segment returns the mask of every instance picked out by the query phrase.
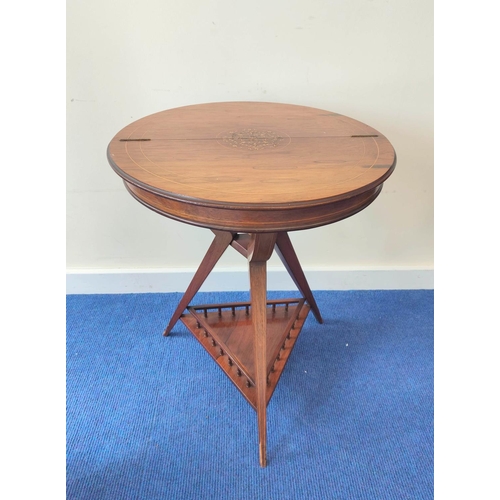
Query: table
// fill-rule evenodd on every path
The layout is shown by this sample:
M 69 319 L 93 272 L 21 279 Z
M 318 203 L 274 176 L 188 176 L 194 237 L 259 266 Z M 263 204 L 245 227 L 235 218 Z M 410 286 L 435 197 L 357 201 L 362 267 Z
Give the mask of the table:
M 173 219 L 212 230 L 215 237 L 164 332 L 167 336 L 180 319 L 226 374 L 257 413 L 260 466 L 266 466 L 266 408 L 310 310 L 320 324 L 322 317 L 287 232 L 312 228 L 332 223 L 353 215 L 368 206 L 380 194 L 383 183 L 395 169 L 396 155 L 390 143 L 380 132 L 354 119 L 329 111 L 297 105 L 261 102 L 222 102 L 187 106 L 160 112 L 135 121 L 118 132 L 108 146 L 107 155 L 110 165 L 123 180 L 126 188 L 135 199 L 155 212 Z M 250 280 L 250 302 L 190 305 L 193 298 L 221 256 L 230 245 L 248 260 Z M 268 301 L 266 295 L 266 264 L 275 249 L 303 298 Z

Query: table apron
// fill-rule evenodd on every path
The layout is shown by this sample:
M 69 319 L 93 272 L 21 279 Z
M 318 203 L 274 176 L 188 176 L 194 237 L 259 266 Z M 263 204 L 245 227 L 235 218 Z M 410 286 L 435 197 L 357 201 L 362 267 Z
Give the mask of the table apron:
M 124 180 L 126 188 L 132 196 L 145 206 L 162 215 L 182 222 L 206 228 L 238 232 L 276 232 L 308 229 L 332 223 L 346 218 L 353 215 L 362 210 L 374 201 L 381 191 L 383 184 L 346 199 L 308 206 L 294 207 L 278 206 L 272 209 L 255 207 L 251 209 L 230 207 L 225 208 L 209 206 L 198 203 L 193 203 L 171 199 L 138 187 Z

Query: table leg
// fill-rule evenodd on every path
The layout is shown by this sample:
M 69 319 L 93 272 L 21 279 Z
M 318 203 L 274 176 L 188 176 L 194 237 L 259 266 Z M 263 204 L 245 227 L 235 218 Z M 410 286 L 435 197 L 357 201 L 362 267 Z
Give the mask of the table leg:
M 186 291 L 172 317 L 164 332 L 164 336 L 167 336 L 190 302 L 210 273 L 233 239 L 234 233 L 222 231 L 214 231 L 215 237 Z
M 267 319 L 266 274 L 267 261 L 272 254 L 276 240 L 276 233 L 260 233 L 253 235 L 248 257 L 249 261 L 250 287 L 254 336 L 255 377 L 257 400 L 257 410 L 259 445 L 259 460 L 261 467 L 265 467 L 267 463 L 266 454 L 266 443 L 267 371 L 266 330 Z
M 314 315 L 317 321 L 322 324 L 323 322 L 320 312 L 299 261 L 287 232 L 281 232 L 277 234 L 276 247 L 276 251 L 281 260 L 300 292 L 309 304 Z

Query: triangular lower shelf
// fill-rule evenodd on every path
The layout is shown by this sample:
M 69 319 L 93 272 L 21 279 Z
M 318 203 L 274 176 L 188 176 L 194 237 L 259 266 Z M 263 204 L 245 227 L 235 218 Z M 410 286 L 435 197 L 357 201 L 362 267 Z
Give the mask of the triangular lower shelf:
M 255 410 L 256 408 L 255 369 L 254 358 L 254 332 L 252 322 L 252 310 L 250 301 L 227 304 L 214 304 L 188 307 L 189 314 L 182 315 L 181 320 L 218 364 Z M 304 299 L 284 299 L 267 301 L 267 329 L 266 340 L 268 382 L 266 395 L 268 404 L 310 309 Z

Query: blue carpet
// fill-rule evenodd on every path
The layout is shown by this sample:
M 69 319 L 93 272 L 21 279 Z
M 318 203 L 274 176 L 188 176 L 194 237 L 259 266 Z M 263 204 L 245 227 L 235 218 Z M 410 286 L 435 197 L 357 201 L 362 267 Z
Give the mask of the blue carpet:
M 310 313 L 268 407 L 268 468 L 260 469 L 258 459 L 256 413 L 180 321 L 168 339 L 161 334 L 182 294 L 68 295 L 67 301 L 67 500 L 170 499 L 296 499 L 414 500 L 433 499 L 433 290 L 404 291 L 370 291 L 314 292 L 326 324 L 320 326 Z M 199 293 L 194 303 L 225 302 L 248 299 L 248 293 Z M 269 292 L 269 298 L 298 296 L 289 292 Z

